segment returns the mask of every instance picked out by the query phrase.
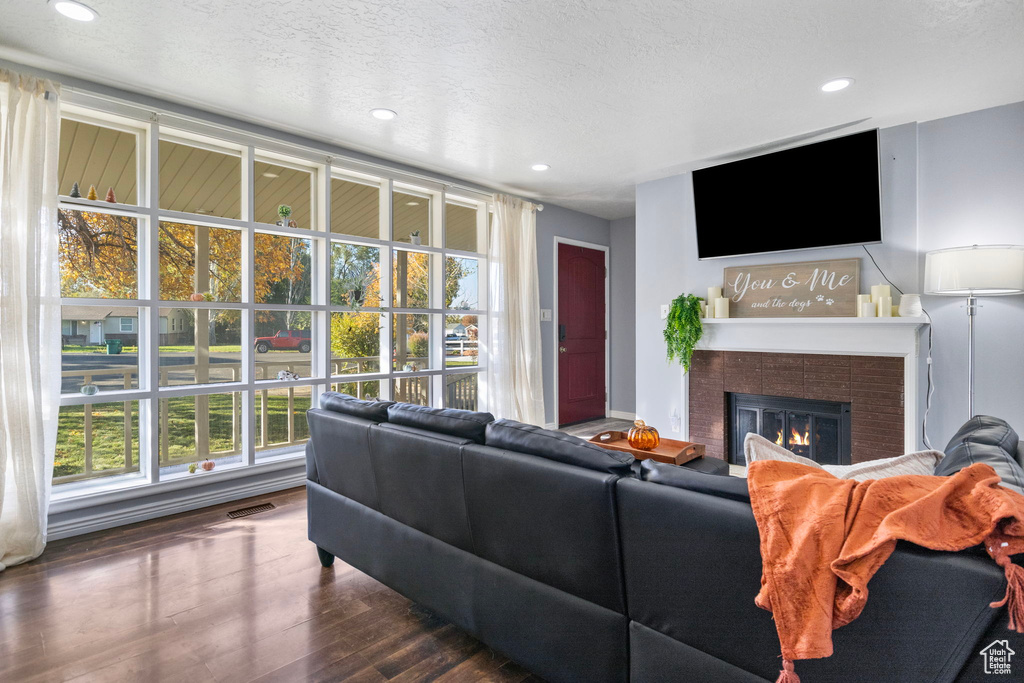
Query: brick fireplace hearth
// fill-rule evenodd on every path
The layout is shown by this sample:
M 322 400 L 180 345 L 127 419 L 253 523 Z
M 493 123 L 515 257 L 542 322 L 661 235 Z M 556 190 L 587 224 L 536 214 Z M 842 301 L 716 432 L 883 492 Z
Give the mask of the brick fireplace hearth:
M 728 460 L 728 393 L 752 394 L 851 403 L 851 457 L 853 463 L 899 455 L 904 452 L 904 361 L 903 357 L 776 353 L 698 350 L 694 354 L 689 376 L 689 440 L 706 444 L 708 456 Z

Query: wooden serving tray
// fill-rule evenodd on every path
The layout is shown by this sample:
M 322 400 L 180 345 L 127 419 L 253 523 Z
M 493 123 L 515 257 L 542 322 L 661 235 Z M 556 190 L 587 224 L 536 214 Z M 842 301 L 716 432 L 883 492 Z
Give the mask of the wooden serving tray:
M 594 435 L 589 441 L 604 448 L 631 453 L 637 460 L 652 459 L 656 461 L 669 464 L 680 465 L 705 455 L 705 445 L 701 444 L 662 438 L 658 446 L 651 450 L 634 449 L 629 445 L 626 432 L 611 430 Z

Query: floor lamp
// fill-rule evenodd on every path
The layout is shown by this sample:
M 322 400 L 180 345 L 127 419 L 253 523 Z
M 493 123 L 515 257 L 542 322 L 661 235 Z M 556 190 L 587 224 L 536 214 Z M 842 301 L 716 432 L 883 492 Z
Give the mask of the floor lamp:
M 967 297 L 968 340 L 969 417 L 974 417 L 974 318 L 977 312 L 977 297 L 1024 294 L 1024 246 L 1006 245 L 975 245 L 927 252 L 925 264 L 925 293 L 935 295 Z

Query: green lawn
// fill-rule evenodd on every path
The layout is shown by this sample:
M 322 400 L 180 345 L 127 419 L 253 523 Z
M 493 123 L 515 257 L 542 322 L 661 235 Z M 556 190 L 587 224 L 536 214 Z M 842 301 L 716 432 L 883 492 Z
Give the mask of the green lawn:
M 123 468 L 125 464 L 124 406 L 122 402 L 92 404 L 92 466 L 94 472 Z M 195 396 L 167 399 L 169 453 L 160 455 L 162 465 L 193 462 L 204 459 L 206 454 L 197 454 L 195 448 Z M 60 408 L 54 478 L 83 473 L 85 460 L 84 405 L 66 406 Z M 211 452 L 233 450 L 231 394 L 214 394 L 207 397 L 210 422 L 209 439 Z M 288 419 L 287 396 L 284 389 L 270 391 L 267 401 L 269 447 L 287 440 Z M 309 387 L 296 387 L 294 399 L 295 440 L 303 440 L 309 436 L 304 412 L 310 407 Z M 132 457 L 133 470 L 138 468 L 138 403 L 131 401 Z M 256 408 L 256 443 L 261 443 L 260 403 L 257 395 Z

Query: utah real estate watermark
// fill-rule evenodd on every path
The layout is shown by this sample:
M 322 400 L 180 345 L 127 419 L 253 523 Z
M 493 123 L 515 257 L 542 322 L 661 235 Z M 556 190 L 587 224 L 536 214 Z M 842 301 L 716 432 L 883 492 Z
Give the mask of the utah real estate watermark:
M 1009 675 L 1012 673 L 1011 666 L 1011 659 L 1016 653 L 1010 648 L 1007 639 L 993 641 L 979 652 L 984 658 L 984 674 Z

